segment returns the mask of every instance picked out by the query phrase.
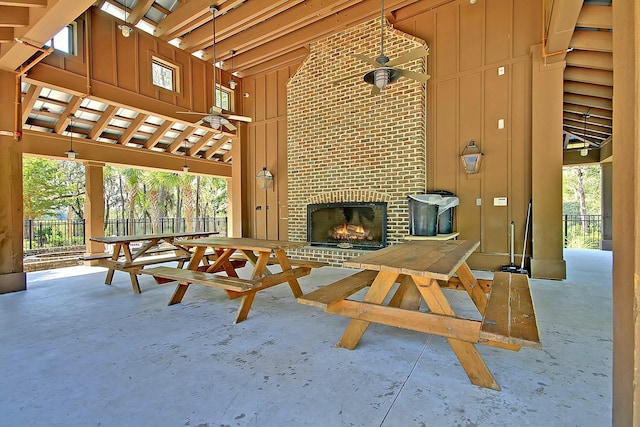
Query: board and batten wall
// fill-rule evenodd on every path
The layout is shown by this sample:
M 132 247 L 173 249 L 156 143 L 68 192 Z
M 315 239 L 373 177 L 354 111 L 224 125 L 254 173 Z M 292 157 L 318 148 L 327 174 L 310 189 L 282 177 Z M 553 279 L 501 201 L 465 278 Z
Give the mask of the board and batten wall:
M 514 220 L 516 263 L 520 264 L 528 206 L 532 193 L 532 70 L 531 47 L 541 42 L 541 4 L 537 1 L 499 0 L 480 0 L 474 5 L 461 0 L 428 9 L 430 2 L 418 2 L 397 11 L 393 26 L 403 32 L 424 40 L 429 48 L 426 69 L 431 78 L 427 83 L 426 163 L 427 175 L 426 190 L 448 190 L 459 196 L 460 204 L 456 209 L 454 226 L 462 239 L 479 240 L 482 244 L 469 261 L 473 268 L 494 270 L 509 262 L 509 223 Z M 293 75 L 300 62 L 284 65 L 269 72 L 244 78 L 243 83 L 251 98 L 244 98 L 244 110 L 257 120 L 249 127 L 254 129 L 249 143 L 261 148 L 255 149 L 256 157 L 246 173 L 257 173 L 265 161 L 274 166 L 277 186 L 267 197 L 271 197 L 268 227 L 269 237 L 287 238 L 286 132 L 280 130 L 286 126 L 286 78 Z M 475 140 L 484 154 L 480 174 L 472 175 L 464 173 L 459 156 L 469 140 Z M 262 204 L 262 199 L 253 191 L 247 204 L 250 210 Z M 254 222 L 250 232 L 252 236 L 260 236 L 265 226 Z M 492 206 L 495 197 L 507 197 L 507 206 Z M 497 128 L 499 119 L 504 120 L 504 129 Z M 527 253 L 531 254 L 531 231 Z M 268 128 L 278 138 L 268 137 Z M 274 215 L 273 204 L 278 207 L 278 215 Z M 277 235 L 271 228 L 278 224 Z M 536 227 L 545 227 L 545 223 L 537 223 Z M 558 142 L 559 156 L 563 146 Z

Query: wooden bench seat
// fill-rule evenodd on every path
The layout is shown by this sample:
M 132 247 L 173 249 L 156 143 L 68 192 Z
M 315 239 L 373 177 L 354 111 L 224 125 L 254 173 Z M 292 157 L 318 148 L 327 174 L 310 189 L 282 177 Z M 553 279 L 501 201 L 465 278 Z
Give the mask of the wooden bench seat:
M 319 307 L 325 309 L 337 302 L 343 300 L 349 296 L 366 287 L 371 285 L 377 275 L 377 271 L 368 270 L 364 270 L 313 291 L 298 298 L 297 301 L 303 304 Z
M 112 257 L 112 254 L 104 253 L 99 253 L 101 254 L 85 255 L 81 256 L 80 255 L 79 260 L 84 261 L 90 261 L 97 260 L 108 259 Z
M 188 270 L 172 267 L 159 266 L 143 270 L 142 274 L 149 274 L 159 278 L 182 282 L 194 283 L 207 286 L 211 286 L 234 292 L 245 292 L 253 290 L 255 286 L 259 284 L 258 280 L 245 279 L 234 277 L 229 277 L 216 274 L 199 271 Z
M 540 349 L 541 347 L 533 302 L 530 291 L 528 276 L 524 274 L 518 274 L 503 272 L 496 272 L 495 274 L 481 326 L 479 343 L 516 350 L 521 346 L 531 347 Z
M 191 257 L 188 255 L 174 255 L 172 254 L 168 256 L 154 256 L 142 257 L 135 260 L 131 262 L 121 261 L 114 263 L 114 267 L 118 269 L 123 269 L 141 267 L 167 262 L 172 262 L 176 261 L 182 264 L 186 261 L 189 261 Z
M 323 267 L 328 265 L 327 263 L 319 261 L 306 260 L 300 259 L 294 259 L 288 258 L 289 262 L 291 266 L 296 266 L 314 268 L 318 268 Z M 278 258 L 270 257 L 268 264 L 273 265 L 278 265 L 279 263 Z

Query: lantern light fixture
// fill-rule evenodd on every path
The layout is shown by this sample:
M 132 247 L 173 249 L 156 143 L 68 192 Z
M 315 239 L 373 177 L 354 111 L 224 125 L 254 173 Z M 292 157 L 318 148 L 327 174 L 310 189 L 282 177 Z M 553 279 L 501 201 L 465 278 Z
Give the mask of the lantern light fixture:
M 481 161 L 483 154 L 480 149 L 476 144 L 474 140 L 470 140 L 460 156 L 462 163 L 466 173 L 471 174 L 477 174 L 479 171 Z
M 266 167 L 263 167 L 261 171 L 260 170 L 256 176 L 256 181 L 258 189 L 267 190 L 274 188 L 273 187 L 274 176 L 268 171 Z
M 133 31 L 133 29 L 126 24 L 128 24 L 127 19 L 127 15 L 128 9 L 125 0 L 124 5 L 125 10 L 124 13 L 124 23 L 119 25 L 118 27 L 120 30 L 123 37 L 128 38 Z
M 77 154 L 73 149 L 73 123 L 74 115 L 69 115 L 70 123 L 69 128 L 70 142 L 70 146 L 69 150 L 65 153 L 67 156 L 69 160 L 75 160 L 77 155 Z

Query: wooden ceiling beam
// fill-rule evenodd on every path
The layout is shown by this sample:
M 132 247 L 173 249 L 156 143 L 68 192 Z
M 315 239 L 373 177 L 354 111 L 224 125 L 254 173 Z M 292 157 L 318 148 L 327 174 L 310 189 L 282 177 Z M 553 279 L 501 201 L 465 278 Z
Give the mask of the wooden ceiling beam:
M 604 70 L 613 71 L 613 57 L 611 53 L 574 50 L 566 55 L 566 60 L 567 66 L 572 66 Z
M 240 71 L 257 65 L 261 62 L 283 54 L 295 49 L 306 46 L 310 43 L 323 38 L 329 35 L 366 21 L 379 15 L 379 2 L 375 0 L 364 0 L 350 8 L 319 20 L 305 27 L 262 45 L 247 52 L 235 56 L 234 61 L 236 69 Z M 406 0 L 387 0 L 384 6 L 392 8 L 402 3 Z
M 578 104 L 570 103 L 565 100 L 563 106 L 563 110 L 565 113 L 574 113 L 582 116 L 585 112 L 589 111 L 589 114 L 593 117 L 598 117 L 607 119 L 612 120 L 612 111 L 604 109 L 596 108 Z
M 118 140 L 118 144 L 125 145 L 130 141 L 133 136 L 138 130 L 139 127 L 144 123 L 148 116 L 148 115 L 139 112 L 135 119 L 133 119 L 129 125 L 123 133 Z
M 15 38 L 14 35 L 14 31 L 13 27 L 7 27 L 5 28 L 0 28 L 0 43 L 5 43 L 14 42 Z
M 238 7 L 216 18 L 216 41 L 221 41 L 244 28 L 255 24 L 260 21 L 269 19 L 285 10 L 301 2 L 303 0 L 274 0 L 269 3 L 254 1 L 245 3 Z M 180 44 L 180 48 L 192 53 L 204 47 L 213 44 L 212 27 L 206 26 L 201 26 L 184 36 Z
M 578 27 L 604 29 L 612 29 L 613 27 L 612 6 L 584 5 L 581 9 L 576 25 Z
M 612 121 L 613 120 L 594 116 L 588 117 L 588 123 L 594 124 L 601 127 L 609 128 L 609 132 L 611 132 L 612 126 Z M 571 112 L 563 112 L 563 116 L 565 120 L 582 121 L 584 120 L 584 115 Z
M 564 72 L 564 80 L 580 82 L 608 86 L 613 86 L 613 72 L 606 70 L 599 70 L 579 67 L 567 66 Z
M 165 133 L 169 131 L 173 125 L 173 122 L 169 120 L 165 120 L 157 129 L 151 136 L 150 135 L 144 145 L 144 148 L 150 149 L 156 146 L 160 140 L 160 139 L 164 137 Z
M 31 112 L 38 98 L 42 88 L 39 85 L 31 84 L 27 92 L 23 97 L 22 102 L 22 118 L 23 124 L 25 123 L 29 113 Z
M 215 3 L 219 10 L 217 17 L 221 14 L 241 4 L 244 0 L 218 0 L 217 2 L 212 0 L 191 0 L 193 1 L 181 3 L 171 14 L 159 22 L 155 32 L 156 36 L 164 40 L 170 40 L 190 32 L 204 25 L 212 20 L 212 16 L 210 10 L 210 6 Z
M 89 139 L 93 140 L 99 137 L 108 125 L 111 120 L 115 115 L 118 109 L 119 108 L 110 104 L 101 115 L 100 119 L 94 124 L 88 134 Z
M 198 154 L 201 148 L 205 146 L 217 133 L 212 131 L 208 132 L 203 136 L 194 144 L 193 144 L 191 148 L 189 148 L 186 154 L 191 157 L 193 157 Z
M 196 131 L 196 127 L 192 126 L 188 126 L 181 132 L 169 146 L 167 149 L 168 152 L 173 154 L 178 151 L 181 146 L 183 146 L 185 140 L 192 136 L 195 131 Z
M 29 25 L 29 10 L 27 7 L 5 6 L 0 6 L 0 27 L 25 27 Z
M 82 98 L 78 96 L 73 96 L 60 116 L 57 123 L 54 128 L 54 133 L 58 134 L 62 134 L 65 130 L 71 121 L 70 116 L 74 115 L 76 111 L 82 102 Z
M 219 140 L 216 141 L 205 153 L 204 158 L 209 159 L 214 156 L 216 152 L 220 150 L 226 143 L 230 142 L 229 138 L 224 137 Z M 229 154 L 231 151 L 230 149 Z
M 305 47 L 302 47 L 285 54 L 263 62 L 254 67 L 249 68 L 237 73 L 239 77 L 245 77 L 265 72 L 290 62 L 297 61 L 301 61 L 309 55 L 309 49 Z
M 143 18 L 148 11 L 154 4 L 154 0 L 140 0 L 136 5 L 130 12 L 127 17 L 127 21 L 134 26 Z
M 564 94 L 564 101 L 565 103 L 582 105 L 588 107 L 607 110 L 613 110 L 612 100 L 607 99 L 574 94 Z
M 588 123 L 587 124 L 587 133 L 590 133 L 599 138 L 606 139 L 611 133 L 611 128 L 601 127 Z M 569 120 L 564 120 L 563 124 L 566 127 L 578 130 L 584 132 L 584 121 L 575 120 L 577 121 Z
M 613 88 L 609 86 L 603 86 L 584 83 L 577 82 L 565 81 L 564 84 L 564 92 L 602 98 L 612 99 L 613 95 Z
M 598 31 L 576 30 L 571 39 L 570 46 L 579 50 L 607 52 L 613 52 L 613 33 L 608 31 Z
M 546 40 L 545 53 L 551 53 L 565 51 L 569 48 L 570 43 L 581 8 L 583 4 L 583 0 L 557 0 L 553 2 L 553 6 L 550 10 L 550 16 L 545 17 L 548 24 L 546 31 Z M 557 55 L 552 59 L 562 60 L 563 55 Z

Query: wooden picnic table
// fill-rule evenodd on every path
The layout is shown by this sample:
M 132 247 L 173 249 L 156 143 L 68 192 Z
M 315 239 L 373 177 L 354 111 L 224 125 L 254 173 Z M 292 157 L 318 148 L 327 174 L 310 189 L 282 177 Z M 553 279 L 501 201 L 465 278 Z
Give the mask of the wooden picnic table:
M 109 268 L 104 284 L 110 285 L 116 270 L 129 273 L 134 293 L 141 293 L 137 276 L 145 266 L 168 262 L 177 261 L 181 269 L 184 262 L 191 260 L 191 253 L 183 243 L 187 240 L 199 237 L 205 237 L 218 232 L 179 232 L 172 233 L 136 235 L 93 237 L 92 241 L 115 245 L 112 254 L 102 254 L 84 257 L 83 260 L 95 260 Z M 156 248 L 162 241 L 172 246 L 166 248 Z M 139 248 L 132 250 L 132 243 L 142 243 Z
M 327 312 L 352 318 L 337 346 L 351 349 L 355 348 L 371 322 L 384 324 L 446 337 L 456 356 L 473 384 L 497 390 L 501 389 L 474 345 L 478 343 L 516 351 L 523 345 L 540 348 L 540 342 L 527 275 L 496 272 L 493 280 L 477 280 L 465 261 L 478 246 L 478 242 L 459 240 L 413 241 L 392 246 L 344 261 L 344 266 L 364 270 L 298 298 L 300 303 L 321 307 Z M 455 314 L 442 288 L 465 289 L 482 317 L 482 321 L 463 318 Z M 347 298 L 368 286 L 371 287 L 360 301 Z M 420 311 L 421 301 L 426 303 L 428 311 Z
M 300 297 L 302 293 L 297 278 L 310 274 L 311 268 L 324 266 L 324 263 L 306 260 L 292 260 L 286 255 L 287 250 L 309 245 L 307 242 L 299 242 L 255 239 L 249 238 L 210 237 L 189 240 L 183 244 L 195 250 L 186 270 L 167 267 L 155 267 L 142 272 L 159 278 L 175 280 L 179 282 L 168 305 L 173 305 L 181 302 L 189 286 L 194 283 L 223 289 L 231 299 L 242 298 L 234 323 L 238 323 L 246 319 L 257 292 L 285 282 L 289 284 L 294 297 Z M 240 278 L 233 262 L 237 255 L 254 265 L 249 278 Z M 282 272 L 272 273 L 268 268 L 268 264 L 279 264 Z M 205 259 L 206 251 L 213 251 L 215 256 L 210 265 Z

